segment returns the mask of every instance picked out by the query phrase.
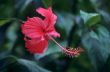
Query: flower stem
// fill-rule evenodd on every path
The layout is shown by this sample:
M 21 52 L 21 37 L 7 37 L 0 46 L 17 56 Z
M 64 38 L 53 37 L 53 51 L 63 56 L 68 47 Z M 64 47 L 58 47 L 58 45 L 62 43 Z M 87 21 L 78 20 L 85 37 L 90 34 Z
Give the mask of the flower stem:
M 57 44 L 62 50 L 66 49 L 58 43 L 55 39 L 50 36 L 49 36 L 53 42 Z

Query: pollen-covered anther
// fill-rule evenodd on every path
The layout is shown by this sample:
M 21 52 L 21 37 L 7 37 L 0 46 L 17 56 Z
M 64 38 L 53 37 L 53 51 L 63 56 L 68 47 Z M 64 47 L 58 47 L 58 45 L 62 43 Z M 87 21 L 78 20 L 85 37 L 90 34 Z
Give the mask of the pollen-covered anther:
M 79 47 L 78 48 L 74 48 L 68 47 L 62 50 L 63 52 L 64 53 L 70 57 L 77 57 L 81 54 L 80 53 L 84 51 L 83 49 Z

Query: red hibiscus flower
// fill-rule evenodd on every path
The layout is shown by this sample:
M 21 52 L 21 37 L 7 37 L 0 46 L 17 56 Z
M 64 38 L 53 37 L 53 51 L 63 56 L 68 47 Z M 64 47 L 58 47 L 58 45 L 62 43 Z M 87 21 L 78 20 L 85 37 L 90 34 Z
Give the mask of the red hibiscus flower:
M 45 18 L 43 21 L 42 19 L 38 17 L 28 18 L 28 20 L 23 23 L 21 27 L 22 27 L 22 32 L 25 36 L 25 42 L 26 41 L 25 45 L 28 50 L 32 53 L 42 54 L 40 53 L 42 53 L 47 49 L 48 45 L 48 39 L 49 41 L 48 35 L 51 36 L 56 37 L 60 37 L 60 34 L 55 31 L 54 25 L 56 21 L 57 17 L 52 11 L 50 6 L 48 9 L 38 8 L 36 11 L 41 14 L 41 15 L 45 17 Z M 30 38 L 31 39 L 27 39 L 26 37 Z
M 62 46 L 57 42 L 55 41 L 53 37 L 60 37 L 60 34 L 57 32 L 56 31 L 54 27 L 54 26 L 56 22 L 57 17 L 52 11 L 51 7 L 47 8 L 49 9 L 39 8 L 35 10 L 40 14 L 46 18 L 42 19 L 38 17 L 28 18 L 27 21 L 24 22 L 21 27 L 22 31 L 22 32 L 25 36 L 24 38 L 25 42 L 25 46 L 30 52 L 34 54 L 34 53 L 39 54 L 45 53 L 43 52 L 47 49 L 48 45 L 48 40 L 53 40 L 62 50 L 62 51 L 68 55 L 72 56 L 79 55 L 79 51 L 80 52 L 83 50 L 81 49 L 73 49 L 75 50 L 71 49 L 67 49 Z

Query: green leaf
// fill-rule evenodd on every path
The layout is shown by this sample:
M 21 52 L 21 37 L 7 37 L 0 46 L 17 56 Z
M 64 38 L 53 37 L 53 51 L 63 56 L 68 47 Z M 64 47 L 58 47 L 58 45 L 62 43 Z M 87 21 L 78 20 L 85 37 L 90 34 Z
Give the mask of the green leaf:
M 88 27 L 94 26 L 94 25 L 98 24 L 99 21 L 100 23 L 101 19 L 101 18 L 99 14 L 97 13 L 87 13 L 81 10 L 80 13 L 81 16 L 84 21 L 84 24 Z
M 9 26 L 6 32 L 6 37 L 7 37 L 9 41 L 14 42 L 17 37 L 16 31 L 17 32 L 19 28 L 19 23 L 16 21 L 14 21 L 10 26 L 10 28 Z
M 16 41 L 17 37 L 17 32 L 19 28 L 19 24 L 18 21 L 14 21 L 14 19 L 12 18 L 11 18 L 7 19 L 7 20 L 11 19 L 10 20 L 12 21 L 6 24 L 9 25 L 4 28 L 6 28 L 5 31 L 6 30 L 5 32 L 4 29 L 3 29 L 2 28 L 4 27 L 4 26 L 0 28 L 2 29 L 1 30 L 3 30 L 4 31 L 3 32 L 3 33 L 1 31 L 1 35 L 2 34 L 4 33 L 6 35 L 4 37 L 4 35 L 0 38 L 3 38 L 6 40 L 4 42 L 4 39 L 2 44 L 1 42 L 0 55 L 1 58 L 0 59 L 6 57 L 11 51 Z M 13 21 L 15 22 L 12 22 Z M 1 40 L 2 40 L 3 39 L 1 39 Z
M 0 59 L 0 71 L 4 69 L 10 65 L 10 64 L 15 63 L 17 59 L 15 58 L 17 57 L 12 56 L 8 56 L 2 59 Z
M 68 35 L 66 36 L 68 36 L 71 29 L 74 24 L 74 18 L 73 14 L 65 12 L 55 12 L 58 18 L 57 21 L 56 26 L 60 27 L 58 28 L 61 29 L 65 29 L 60 33 L 63 35 L 61 35 L 61 36 L 65 35 L 64 36 Z M 62 34 L 63 33 L 66 33 L 66 35 L 65 34 Z M 60 31 L 61 31 L 62 30 L 60 30 Z M 66 32 L 64 32 L 64 31 L 65 31 Z
M 52 6 L 52 0 L 42 0 L 43 3 L 46 8 L 49 8 L 47 7 Z
M 23 72 L 27 72 L 26 70 L 28 70 L 28 72 L 30 72 L 51 72 L 39 66 L 33 61 L 31 61 L 23 59 L 18 59 L 18 61 L 17 59 L 18 63 L 22 65 L 23 66 L 25 66 L 23 67 L 27 69 L 25 69 L 20 71 L 20 70 L 18 71 Z M 15 70 L 15 72 L 16 72 L 16 71 Z
M 96 71 L 101 69 L 107 60 L 108 57 L 110 53 L 110 43 L 109 38 L 110 40 L 110 34 L 108 30 L 104 27 L 103 26 L 99 26 L 96 30 L 96 32 L 94 31 L 92 31 L 88 33 L 86 33 L 82 39 L 82 43 L 83 45 L 86 49 L 88 53 L 90 59 L 92 63 L 95 68 Z
M 37 65 L 36 62 L 24 59 L 19 59 L 13 56 L 7 56 L 7 57 L 0 60 L 0 71 L 1 71 L 5 72 L 3 71 L 10 72 L 51 72 Z
M 2 26 L 9 22 L 11 20 L 9 19 L 0 19 L 0 26 Z

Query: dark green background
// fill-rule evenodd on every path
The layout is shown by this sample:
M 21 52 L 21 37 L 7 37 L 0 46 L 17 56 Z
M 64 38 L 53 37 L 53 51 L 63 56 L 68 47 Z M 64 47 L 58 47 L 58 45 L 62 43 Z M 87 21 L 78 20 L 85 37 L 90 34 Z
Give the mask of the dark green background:
M 0 72 L 110 72 L 110 0 L 0 0 Z M 66 47 L 75 47 L 73 48 L 80 46 L 84 49 L 84 52 L 79 55 L 81 56 L 71 58 L 62 53 L 58 46 L 51 41 L 49 41 L 49 45 L 48 49 L 45 53 L 41 55 L 31 54 L 27 51 L 25 47 L 25 43 L 23 39 L 23 34 L 21 33 L 21 29 L 20 27 L 22 23 L 22 21 L 24 21 L 29 17 L 39 16 L 39 14 L 35 12 L 36 8 L 40 7 L 47 8 L 50 6 L 52 6 L 54 12 L 58 17 L 57 22 L 55 26 L 56 30 L 61 34 L 61 38 L 57 38 L 56 40 L 62 45 Z

